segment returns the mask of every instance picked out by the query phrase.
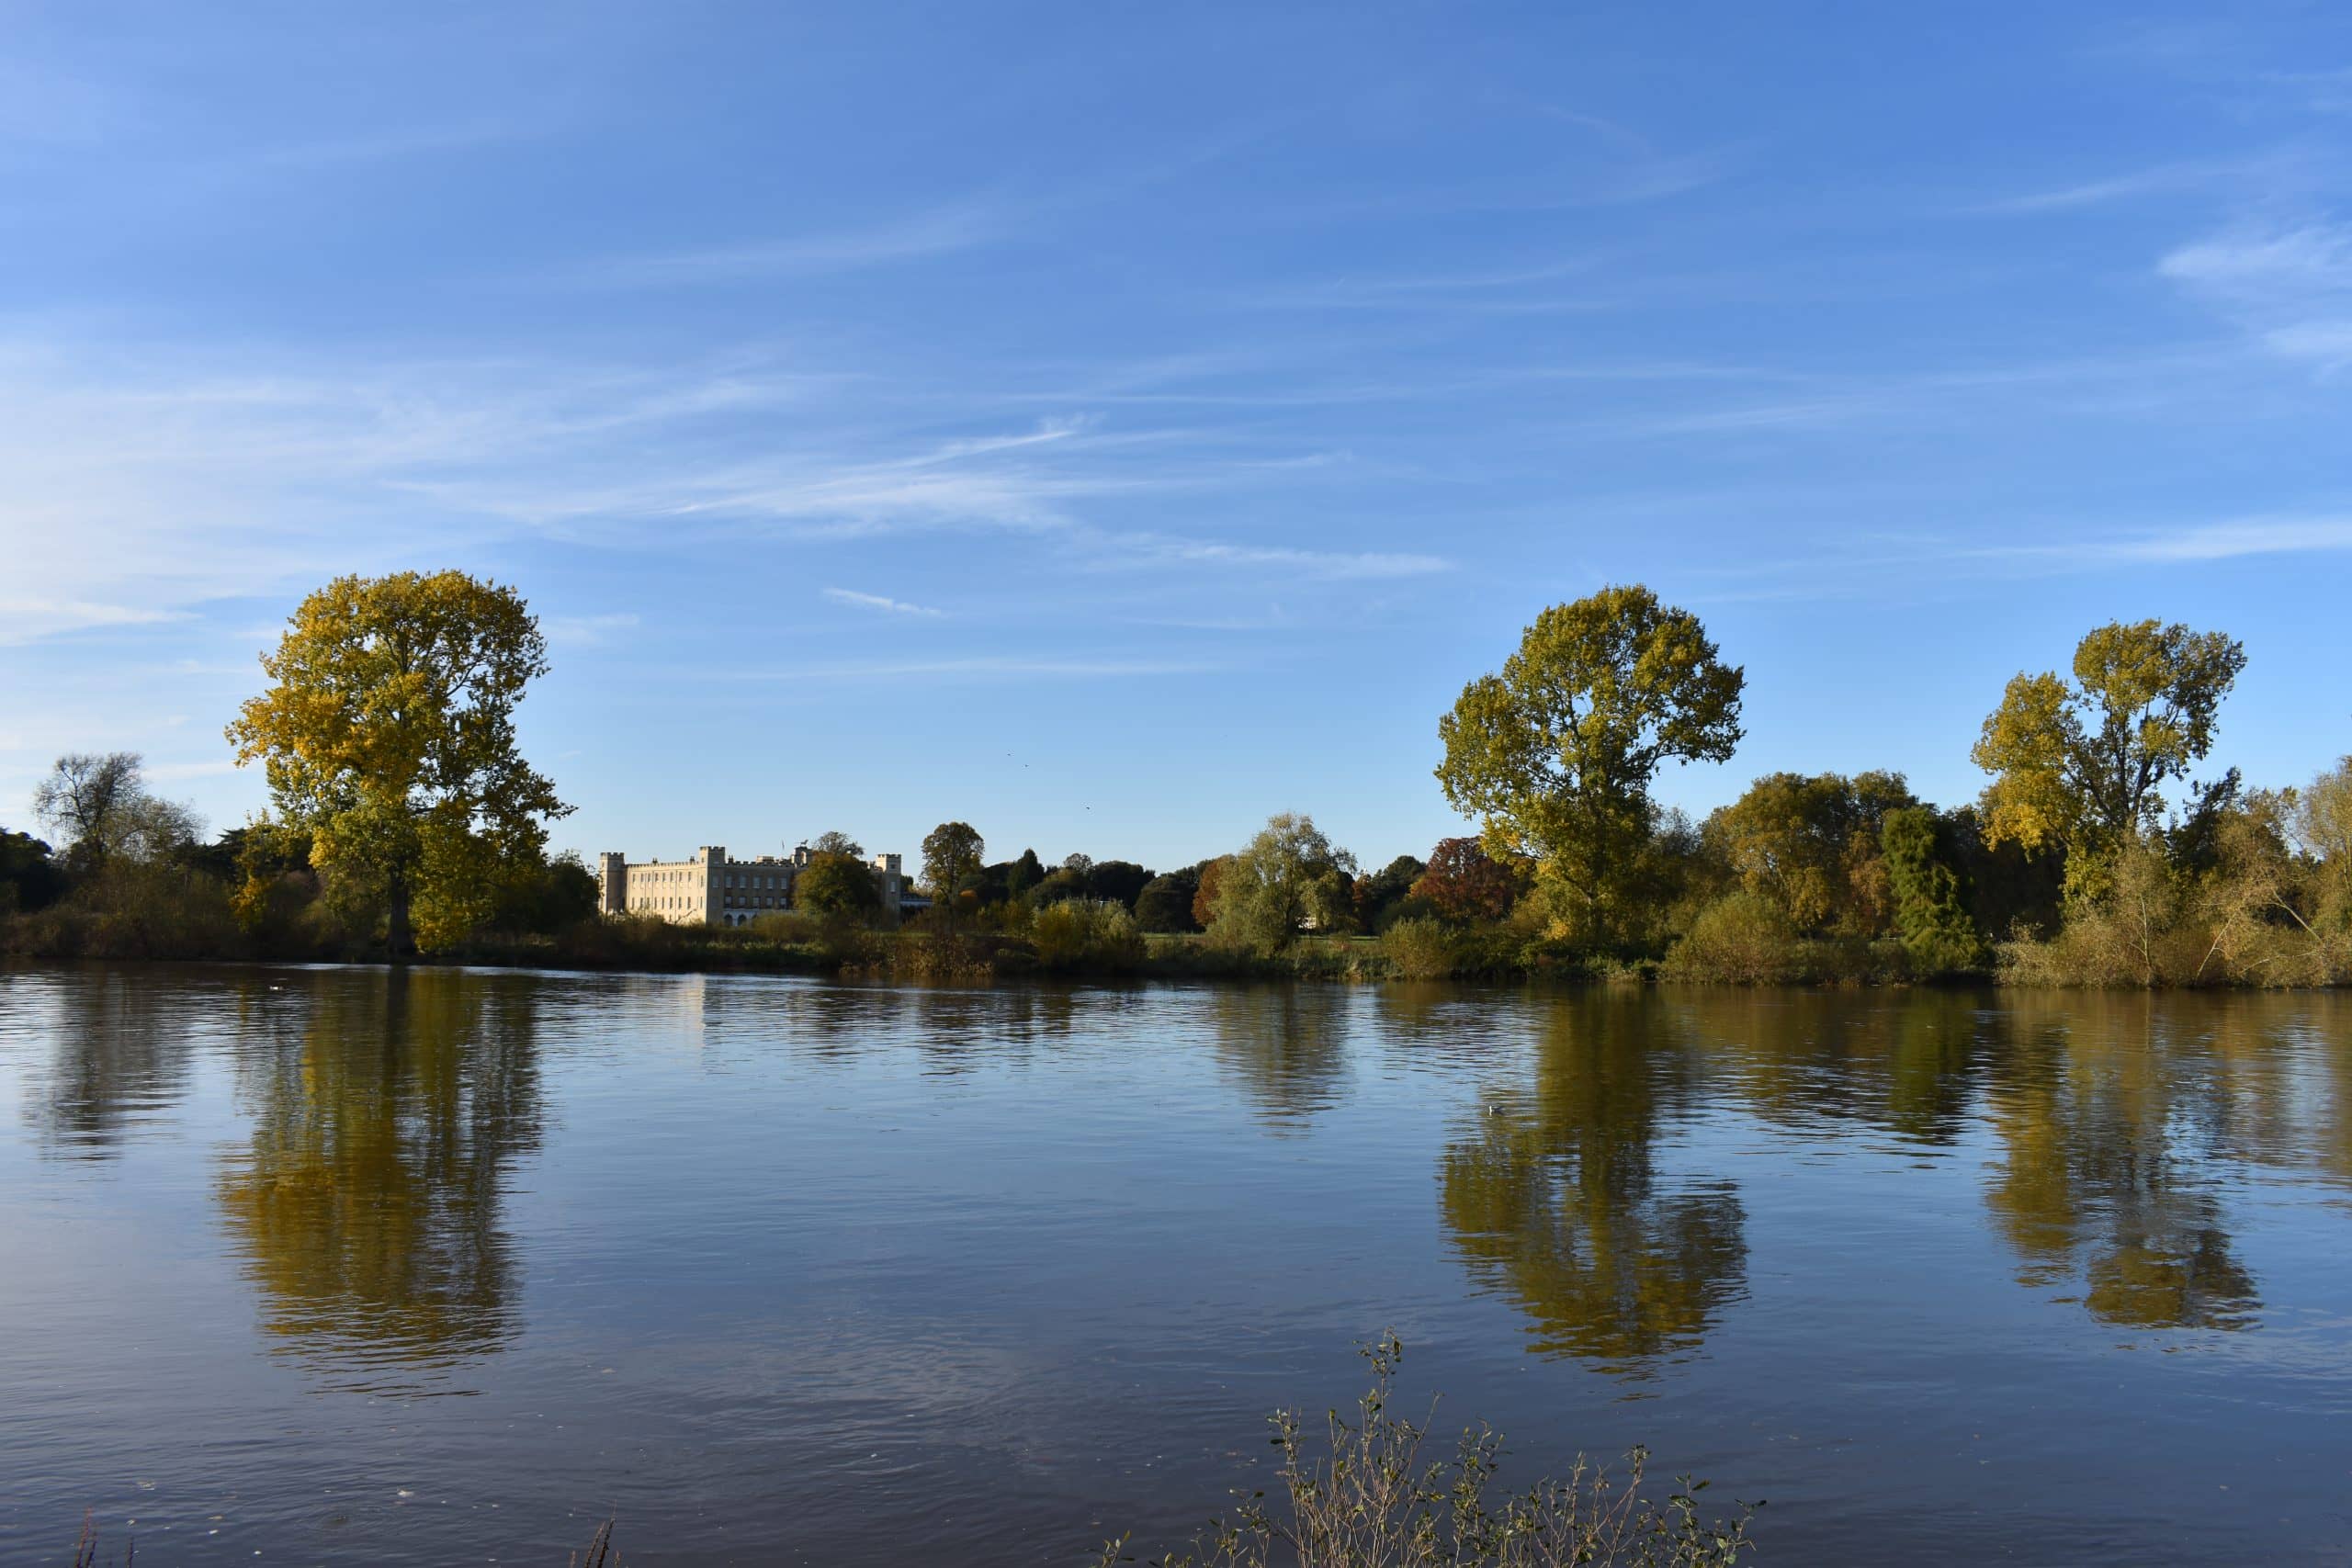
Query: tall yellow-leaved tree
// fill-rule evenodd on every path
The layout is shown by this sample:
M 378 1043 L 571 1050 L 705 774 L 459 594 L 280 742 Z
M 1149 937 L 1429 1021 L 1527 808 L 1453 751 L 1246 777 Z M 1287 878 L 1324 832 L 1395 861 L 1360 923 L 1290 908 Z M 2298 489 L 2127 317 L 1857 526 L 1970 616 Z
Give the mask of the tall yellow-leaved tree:
M 240 763 L 262 761 L 278 816 L 311 835 L 313 864 L 347 902 L 375 902 L 385 913 L 388 942 L 395 956 L 459 940 L 486 914 L 504 873 L 542 854 L 548 821 L 569 813 L 548 780 L 529 768 L 517 750 L 513 713 L 529 682 L 549 668 L 537 622 L 515 591 L 453 570 L 337 579 L 302 601 L 276 650 L 261 660 L 273 685 L 246 703 L 228 730 Z
M 2152 620 L 2098 626 L 2077 644 L 2070 683 L 2053 672 L 2018 675 L 2009 682 L 2000 705 L 1985 720 L 1971 758 L 1995 779 L 1983 796 L 1988 842 L 2016 841 L 2033 852 L 2054 847 L 2067 852 L 2069 879 L 2154 827 L 2163 807 L 2162 786 L 2187 774 L 2211 749 L 2219 707 L 2246 661 L 2243 645 L 2224 635 Z

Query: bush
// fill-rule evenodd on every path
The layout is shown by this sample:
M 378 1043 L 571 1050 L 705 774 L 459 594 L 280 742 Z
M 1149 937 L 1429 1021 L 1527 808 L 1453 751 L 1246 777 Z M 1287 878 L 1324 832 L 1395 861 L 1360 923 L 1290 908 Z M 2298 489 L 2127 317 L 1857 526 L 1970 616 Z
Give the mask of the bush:
M 1734 892 L 1703 908 L 1687 934 L 1669 951 L 1661 973 L 1666 978 L 1749 985 L 1785 984 L 1801 973 L 1800 950 L 1792 920 L 1779 906 L 1758 893 Z
M 1032 922 L 1031 938 L 1039 967 L 1051 973 L 1077 970 L 1115 973 L 1130 972 L 1143 961 L 1147 947 L 1134 918 L 1123 905 L 1112 900 L 1066 899 L 1038 910 Z
M 1364 1351 L 1374 1374 L 1351 1422 L 1334 1410 L 1328 1417 L 1328 1457 L 1311 1457 L 1298 1416 L 1283 1410 L 1272 1417 L 1283 1509 L 1255 1494 L 1195 1542 L 1196 1554 L 1156 1558 L 1161 1568 L 1269 1568 L 1277 1563 L 1312 1563 L 1317 1568 L 1729 1568 L 1753 1547 L 1747 1531 L 1753 1510 L 1742 1505 L 1730 1521 L 1702 1521 L 1696 1496 L 1706 1484 L 1685 1477 L 1662 1506 L 1643 1495 L 1646 1451 L 1634 1448 L 1621 1481 L 1578 1459 L 1566 1478 L 1540 1480 L 1522 1492 L 1496 1495 L 1502 1440 L 1490 1427 L 1464 1430 L 1453 1461 L 1425 1458 L 1429 1428 L 1393 1413 L 1393 1383 L 1403 1347 L 1392 1335 Z M 1104 1546 L 1097 1568 L 1129 1561 L 1124 1537 Z
M 2015 984 L 2152 987 L 2196 983 L 2213 947 L 2209 931 L 2194 918 L 2184 877 L 2152 843 L 2133 842 L 2078 877 L 2088 891 L 2075 897 L 2059 931 L 2045 941 L 2014 941 L 2001 949 L 2001 976 Z
M 1395 920 L 1379 939 L 1380 950 L 1398 978 L 1416 980 L 1442 978 L 1453 973 L 1455 965 L 1455 941 L 1443 923 L 1433 918 L 1417 917 Z

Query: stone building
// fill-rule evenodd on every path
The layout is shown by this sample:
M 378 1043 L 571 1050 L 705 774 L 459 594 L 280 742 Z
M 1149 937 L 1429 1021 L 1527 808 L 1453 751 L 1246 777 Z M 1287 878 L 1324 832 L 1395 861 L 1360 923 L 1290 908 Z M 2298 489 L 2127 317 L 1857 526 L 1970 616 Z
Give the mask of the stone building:
M 622 852 L 607 852 L 599 854 L 600 910 L 605 914 L 648 914 L 676 923 L 749 924 L 763 915 L 790 908 L 793 883 L 814 856 L 805 844 L 786 857 L 763 855 L 750 860 L 729 859 L 723 845 L 700 846 L 691 859 L 679 862 L 628 863 Z M 903 876 L 901 855 L 875 855 L 869 863 L 885 916 L 895 919 L 922 900 L 911 899 Z

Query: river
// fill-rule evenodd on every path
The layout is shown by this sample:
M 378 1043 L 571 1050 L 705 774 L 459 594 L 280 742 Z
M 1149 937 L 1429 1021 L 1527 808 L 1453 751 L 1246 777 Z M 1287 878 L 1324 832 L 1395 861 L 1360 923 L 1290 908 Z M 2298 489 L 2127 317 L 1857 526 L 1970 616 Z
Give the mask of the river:
M 2344 998 L 1373 987 L 905 989 L 768 978 L 206 966 L 0 968 L 0 1561 L 64 1561 L 84 1513 L 143 1562 L 561 1563 L 609 1514 L 630 1563 L 1072 1564 L 1117 1529 L 1155 1550 L 1185 1538 L 1266 1463 L 1266 1412 L 1344 1403 L 1363 1382 L 1354 1343 L 1394 1328 L 1413 1402 L 1442 1393 L 1438 1425 L 1501 1427 L 1517 1478 L 1645 1442 L 1656 1472 L 1709 1476 L 1713 1497 L 1770 1500 L 1754 1526 L 1767 1562 L 2352 1561 L 2352 1010 Z

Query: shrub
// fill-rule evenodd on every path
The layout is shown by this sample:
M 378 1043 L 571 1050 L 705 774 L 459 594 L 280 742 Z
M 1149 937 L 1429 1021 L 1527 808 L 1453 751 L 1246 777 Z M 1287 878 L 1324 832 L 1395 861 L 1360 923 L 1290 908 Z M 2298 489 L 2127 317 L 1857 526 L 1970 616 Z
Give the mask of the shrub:
M 1800 972 L 1800 955 L 1793 924 L 1779 906 L 1760 894 L 1743 891 L 1726 895 L 1702 908 L 1687 934 L 1669 951 L 1662 971 L 1667 978 L 1750 985 L 1785 983 Z
M 1445 977 L 1454 972 L 1454 939 L 1442 923 L 1434 918 L 1405 918 L 1393 922 L 1379 939 L 1380 950 L 1398 977 L 1406 979 L 1430 979 Z
M 2194 983 L 2212 943 L 2210 934 L 2194 917 L 2184 886 L 2187 881 L 2152 843 L 2136 840 L 2086 869 L 2070 863 L 2069 877 L 2087 890 L 2072 899 L 2061 930 L 2045 941 L 2013 941 L 2001 950 L 2002 978 L 2023 984 L 2150 987 Z
M 1114 900 L 1067 899 L 1038 909 L 1032 922 L 1031 938 L 1040 968 L 1053 973 L 1080 969 L 1102 972 L 1123 972 L 1134 969 L 1144 959 L 1146 945 L 1133 916 Z
M 1566 1478 L 1539 1480 L 1523 1492 L 1497 1495 L 1501 1438 L 1488 1427 L 1464 1432 L 1453 1461 L 1424 1459 L 1428 1427 L 1392 1413 L 1393 1383 L 1403 1347 L 1392 1335 L 1365 1350 L 1374 1372 L 1372 1387 L 1357 1401 L 1353 1423 L 1333 1410 L 1327 1420 L 1328 1458 L 1311 1458 L 1297 1415 L 1280 1411 L 1272 1419 L 1283 1505 L 1271 1506 L 1257 1493 L 1195 1542 L 1195 1553 L 1154 1560 L 1164 1568 L 1266 1568 L 1294 1562 L 1321 1568 L 1729 1568 L 1752 1547 L 1747 1529 L 1753 1510 L 1742 1505 L 1734 1519 L 1702 1522 L 1696 1496 L 1706 1485 L 1686 1478 L 1662 1506 L 1643 1495 L 1646 1451 L 1634 1449 L 1621 1482 L 1579 1459 Z M 1123 1538 L 1103 1547 L 1097 1568 L 1129 1561 Z

